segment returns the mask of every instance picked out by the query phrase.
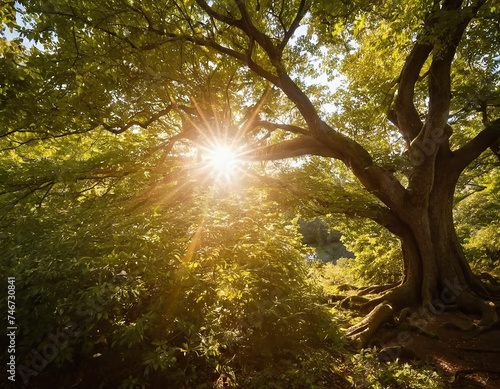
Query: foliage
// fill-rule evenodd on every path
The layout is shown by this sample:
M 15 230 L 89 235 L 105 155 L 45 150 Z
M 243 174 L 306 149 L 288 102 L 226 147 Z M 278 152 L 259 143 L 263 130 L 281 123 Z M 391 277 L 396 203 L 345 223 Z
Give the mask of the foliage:
M 401 279 L 401 256 L 395 237 L 371 223 L 352 224 L 363 217 L 397 231 L 394 225 L 419 231 L 407 213 L 413 203 L 427 205 L 430 188 L 437 186 L 435 171 L 412 161 L 411 151 L 423 152 L 405 128 L 402 96 L 406 96 L 419 128 L 435 131 L 454 126 L 446 154 L 433 143 L 433 160 L 453 160 L 481 154 L 491 145 L 487 168 L 471 164 L 457 190 L 457 227 L 471 260 L 479 270 L 495 270 L 498 265 L 498 170 L 493 170 L 497 149 L 489 132 L 498 130 L 499 94 L 500 9 L 492 0 L 465 3 L 462 9 L 447 9 L 449 1 L 245 1 L 127 1 L 8 0 L 0 10 L 0 206 L 2 273 L 17 277 L 16 319 L 23 325 L 17 352 L 32 387 L 241 387 L 329 387 L 345 342 L 335 322 L 340 316 L 319 303 L 323 293 L 310 279 L 304 250 L 292 220 L 320 215 L 345 233 L 345 241 L 358 257 L 344 262 L 341 270 L 357 281 L 382 283 Z M 376 371 L 365 379 L 366 385 L 425 385 L 423 375 L 404 366 L 373 367 L 367 355 L 359 365 Z M 256 162 L 231 173 L 214 172 L 206 158 L 221 145 L 230 145 L 241 161 L 289 159 L 284 162 Z M 430 49 L 415 73 L 416 81 L 404 84 L 402 75 L 414 47 Z M 453 100 L 438 107 L 439 126 L 423 127 L 422 118 L 434 119 L 435 91 L 444 92 L 439 101 Z M 457 49 L 451 72 L 442 63 Z M 464 19 L 469 25 L 462 40 L 458 32 Z M 429 77 L 431 66 L 441 66 L 438 76 Z M 485 189 L 470 195 L 471 182 Z M 434 85 L 450 76 L 452 86 Z M 335 77 L 339 81 L 334 90 L 325 85 Z M 388 120 L 388 114 L 401 114 L 401 121 Z M 489 136 L 493 142 L 478 142 Z
M 376 349 L 364 349 L 360 353 L 353 356 L 351 360 L 353 367 L 352 376 L 348 378 L 351 382 L 355 383 L 357 387 L 363 388 L 384 389 L 400 388 L 403 389 L 437 389 L 443 387 L 443 383 L 436 371 L 429 367 L 425 366 L 412 365 L 396 361 L 387 363 L 378 361 L 376 357 Z
M 347 171 L 339 164 L 323 158 L 308 158 L 298 167 L 291 170 L 287 163 L 275 164 L 278 174 L 279 181 L 268 184 L 273 194 L 284 208 L 294 210 L 304 216 L 310 218 L 318 216 L 330 227 L 343 232 L 342 240 L 347 249 L 355 254 L 355 258 L 343 258 L 338 261 L 337 274 L 331 277 L 338 278 L 357 280 L 353 283 L 366 285 L 371 283 L 382 284 L 398 281 L 401 277 L 402 271 L 402 257 L 398 238 L 387 230 L 374 222 L 362 218 L 358 216 L 371 207 L 376 207 L 379 203 L 374 197 L 367 194 Z M 284 194 L 281 182 L 287 182 Z
M 496 168 L 478 175 L 470 176 L 463 188 L 458 194 L 455 209 L 455 219 L 457 227 L 457 232 L 462 241 L 469 260 L 478 272 L 490 272 L 500 277 L 500 251 L 498 210 L 500 206 L 499 189 L 499 170 Z
M 355 258 L 344 259 L 339 262 L 339 266 L 347 268 L 354 273 L 354 277 L 359 280 L 365 285 L 392 283 L 400 280 L 402 273 L 402 258 L 398 239 L 390 233 L 374 223 L 347 220 L 343 225 L 344 236 L 342 238 L 348 249 L 355 254 Z
M 16 205 L 3 219 L 3 250 L 11 254 L 11 260 L 2 263 L 2 273 L 17 277 L 17 317 L 19 323 L 38 323 L 24 326 L 19 347 L 20 362 L 35 373 L 34 356 L 38 352 L 47 362 L 38 375 L 29 377 L 30 387 L 64 386 L 74 381 L 79 373 L 87 386 L 132 388 L 159 385 L 182 387 L 216 387 L 218 380 L 231 386 L 254 387 L 296 387 L 319 385 L 324 381 L 342 346 L 343 340 L 328 311 L 317 304 L 318 290 L 309 281 L 299 234 L 276 211 L 276 204 L 261 191 L 251 190 L 226 192 L 225 187 L 215 184 L 199 189 L 196 197 L 175 200 L 173 195 L 180 187 L 162 184 L 163 197 L 157 200 L 139 186 L 149 187 L 158 177 L 144 174 L 144 168 L 107 185 L 101 184 L 82 192 L 79 184 L 56 185 L 44 200 L 31 197 Z M 66 334 L 54 357 L 43 354 L 55 334 Z M 166 198 L 174 199 L 162 205 Z

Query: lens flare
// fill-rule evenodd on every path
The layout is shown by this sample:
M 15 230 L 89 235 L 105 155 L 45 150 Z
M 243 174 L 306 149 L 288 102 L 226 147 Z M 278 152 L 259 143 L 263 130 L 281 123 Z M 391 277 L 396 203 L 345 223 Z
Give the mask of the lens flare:
M 207 157 L 207 161 L 211 168 L 217 173 L 230 174 L 234 171 L 238 160 L 237 155 L 231 147 L 225 145 L 223 146 L 219 146 L 209 151 Z

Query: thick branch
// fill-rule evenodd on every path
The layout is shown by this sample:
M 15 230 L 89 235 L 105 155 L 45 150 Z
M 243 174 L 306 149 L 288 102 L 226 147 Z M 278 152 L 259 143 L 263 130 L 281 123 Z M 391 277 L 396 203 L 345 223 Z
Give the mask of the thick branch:
M 402 70 L 400 77 L 398 92 L 395 102 L 395 112 L 397 116 L 397 125 L 409 145 L 414 138 L 418 135 L 422 127 L 422 123 L 413 102 L 415 85 L 419 77 L 420 72 L 432 49 L 430 44 L 417 43 L 413 48 L 408 57 Z M 395 122 L 395 117 L 390 120 Z
M 428 115 L 424 129 L 425 134 L 424 138 L 429 138 L 436 131 L 441 131 L 447 127 L 447 123 L 451 98 L 451 65 L 455 55 L 457 47 L 462 38 L 464 31 L 471 20 L 485 0 L 477 1 L 472 8 L 459 9 L 463 1 L 460 0 L 448 0 L 443 7 L 446 12 L 452 12 L 457 15 L 449 20 L 450 25 L 441 40 L 447 43 L 445 47 L 433 54 L 433 59 L 430 67 L 429 88 L 429 108 Z M 448 132 L 448 136 L 452 134 Z
M 469 22 L 476 14 L 483 1 L 476 2 L 472 8 L 461 9 L 462 0 L 445 0 L 441 9 L 432 16 L 431 23 L 436 24 L 436 28 L 432 27 L 429 31 L 440 29 L 443 31 L 437 36 L 440 45 L 435 45 L 429 72 L 429 107 L 426 120 L 418 134 L 411 142 L 410 152 L 415 158 L 416 165 L 409 184 L 413 200 L 421 204 L 425 203 L 435 184 L 435 171 L 436 164 L 448 164 L 452 155 L 449 144 L 448 139 L 452 133 L 452 129 L 448 124 L 449 111 L 451 99 L 451 68 L 457 47 Z
M 242 18 L 243 23 L 241 29 L 247 34 L 249 38 L 254 39 L 265 51 L 273 64 L 280 60 L 280 54 L 278 50 L 274 45 L 270 37 L 263 33 L 256 27 L 252 21 L 250 16 L 247 11 L 245 4 L 240 0 L 236 0 L 236 3 L 240 11 Z
M 349 217 L 357 217 L 369 219 L 384 227 L 394 234 L 399 236 L 404 228 L 406 228 L 399 218 L 389 209 L 381 205 L 371 202 L 364 197 L 358 196 L 353 193 L 348 193 L 341 188 L 337 195 L 349 200 L 346 202 L 333 202 L 318 196 L 318 193 L 304 188 L 288 181 L 269 177 L 258 176 L 259 179 L 269 185 L 285 191 L 300 198 L 306 198 L 314 202 L 322 209 L 321 212 L 328 213 L 343 214 Z
M 415 84 L 420 79 L 420 72 L 427 59 L 432 51 L 433 45 L 427 42 L 427 37 L 436 22 L 435 11 L 429 14 L 424 22 L 422 33 L 417 37 L 417 41 L 407 58 L 404 65 L 399 78 L 399 84 L 397 96 L 395 102 L 395 110 L 393 116 L 390 120 L 396 124 L 409 145 L 413 139 L 417 136 L 423 126 L 418 112 L 415 107 L 413 99 L 414 97 Z
M 307 124 L 307 129 L 313 138 L 299 138 L 278 144 L 262 148 L 257 152 L 253 150 L 248 153 L 247 159 L 260 160 L 273 160 L 294 157 L 309 154 L 335 158 L 344 162 L 353 172 L 370 193 L 375 195 L 391 208 L 400 204 L 405 196 L 405 190 L 396 178 L 389 172 L 378 166 L 375 166 L 369 153 L 356 141 L 334 130 L 321 119 L 314 105 L 306 94 L 292 79 L 281 62 L 279 54 L 270 37 L 259 31 L 252 21 L 245 6 L 241 1 L 237 0 L 236 3 L 240 11 L 243 24 L 242 30 L 251 41 L 255 40 L 265 51 L 269 59 L 276 69 L 276 75 L 263 68 L 252 60 L 248 53 L 243 53 L 222 45 L 212 39 L 197 37 L 184 37 L 184 39 L 195 44 L 211 47 L 220 53 L 233 57 L 245 64 L 258 75 L 267 80 L 283 91 L 290 101 L 294 103 Z
M 463 0 L 446 0 L 440 10 L 432 12 L 425 20 L 423 32 L 418 38 L 416 43 L 406 60 L 400 76 L 398 92 L 395 102 L 395 113 L 397 117 L 397 125 L 409 145 L 419 134 L 423 127 L 421 120 L 413 102 L 415 86 L 420 77 L 420 72 L 434 46 L 428 42 L 428 36 L 434 33 L 434 27 L 438 22 L 441 26 L 444 22 L 440 21 L 440 16 L 447 12 L 456 12 L 460 18 L 447 18 L 450 25 L 439 37 L 439 41 L 446 42 L 445 47 L 433 55 L 433 59 L 430 70 L 429 93 L 430 100 L 428 117 L 434 122 L 427 122 L 426 131 L 433 131 L 437 129 L 445 129 L 451 95 L 450 78 L 451 63 L 454 57 L 456 48 L 468 23 L 476 15 L 484 0 L 477 1 L 471 8 L 459 10 Z M 396 117 L 392 113 L 391 121 L 396 122 Z
M 369 219 L 375 222 L 397 236 L 401 236 L 403 229 L 407 228 L 399 218 L 389 209 L 383 206 L 371 203 L 364 202 L 362 207 L 354 207 L 349 204 L 343 209 L 332 209 L 331 206 L 335 204 L 325 204 L 323 205 L 329 213 L 341 213 L 349 217 L 359 217 Z M 352 199 L 353 195 L 349 193 L 349 198 Z
M 310 137 L 300 137 L 294 139 L 255 149 L 248 151 L 241 156 L 241 159 L 256 161 L 277 160 L 284 159 L 306 155 L 315 155 L 334 158 L 339 158 L 340 155 L 327 146 Z
M 495 153 L 500 147 L 500 119 L 497 119 L 484 129 L 474 138 L 454 153 L 454 163 L 455 171 L 458 173 L 462 172 L 466 167 L 482 154 L 488 147 L 492 148 Z

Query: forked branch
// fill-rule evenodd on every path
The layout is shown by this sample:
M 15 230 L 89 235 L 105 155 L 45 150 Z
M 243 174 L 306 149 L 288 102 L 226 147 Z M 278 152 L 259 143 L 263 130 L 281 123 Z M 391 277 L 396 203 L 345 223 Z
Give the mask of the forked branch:
M 452 18 L 448 16 L 449 20 L 447 28 L 440 41 L 445 43 L 444 47 L 434 53 L 430 68 L 429 87 L 429 107 L 426 125 L 422 128 L 423 134 L 422 138 L 428 138 L 432 136 L 433 132 L 440 131 L 445 128 L 450 129 L 447 125 L 451 98 L 451 69 L 453 60 L 459 43 L 469 22 L 475 17 L 480 7 L 484 4 L 484 0 L 476 1 L 472 7 L 460 9 L 463 0 L 449 0 L 443 6 L 443 11 L 448 12 L 452 12 L 456 16 Z M 448 131 L 447 136 L 451 135 L 451 131 Z
M 286 32 L 284 37 L 280 44 L 277 46 L 281 56 L 281 54 L 296 30 L 299 26 L 301 21 L 305 16 L 309 8 L 306 4 L 306 0 L 301 0 L 297 13 L 290 27 Z

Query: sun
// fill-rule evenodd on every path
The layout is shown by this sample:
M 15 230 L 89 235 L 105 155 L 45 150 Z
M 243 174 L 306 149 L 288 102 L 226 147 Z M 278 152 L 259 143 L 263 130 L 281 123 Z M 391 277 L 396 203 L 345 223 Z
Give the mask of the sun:
M 237 166 L 238 160 L 238 156 L 235 150 L 229 145 L 218 145 L 208 150 L 207 149 L 205 157 L 207 164 L 212 171 L 218 174 L 230 175 L 235 172 Z
M 234 169 L 237 160 L 236 154 L 232 149 L 227 146 L 223 146 L 216 149 L 212 151 L 211 159 L 210 163 L 216 171 L 225 172 L 229 172 Z

